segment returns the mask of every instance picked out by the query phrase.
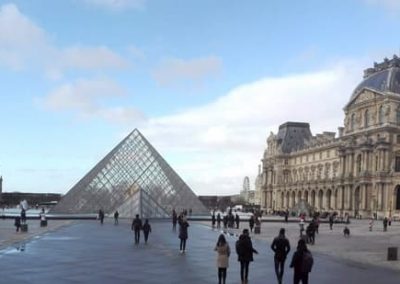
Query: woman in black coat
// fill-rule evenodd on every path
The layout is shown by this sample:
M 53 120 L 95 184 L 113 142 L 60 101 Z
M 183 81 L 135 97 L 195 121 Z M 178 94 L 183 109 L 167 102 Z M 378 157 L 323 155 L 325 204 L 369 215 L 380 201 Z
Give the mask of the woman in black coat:
M 179 225 L 179 231 L 180 247 L 180 251 L 181 253 L 185 253 L 186 243 L 187 238 L 188 240 L 188 229 L 189 225 L 187 221 L 186 216 L 182 216 L 184 217 L 180 218 Z
M 241 279 L 242 283 L 248 283 L 248 279 L 249 263 L 254 260 L 253 259 L 253 253 L 259 254 L 258 253 L 254 248 L 253 248 L 251 239 L 250 239 L 249 235 L 249 231 L 248 229 L 244 229 L 242 234 L 239 238 L 239 239 L 236 243 L 236 251 L 238 255 L 238 261 L 240 262 L 241 272 Z

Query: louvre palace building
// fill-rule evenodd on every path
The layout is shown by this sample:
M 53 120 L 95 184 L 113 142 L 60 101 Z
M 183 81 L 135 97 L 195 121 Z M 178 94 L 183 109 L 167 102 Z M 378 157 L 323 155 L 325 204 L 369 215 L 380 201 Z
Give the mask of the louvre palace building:
M 396 55 L 391 59 L 385 59 L 364 71 L 364 79 L 354 90 L 344 108 L 344 125 L 338 129 L 338 138 L 335 132 L 325 132 L 313 136 L 308 123 L 296 122 L 286 122 L 280 126 L 277 134 L 271 133 L 267 139 L 267 147 L 262 158 L 262 185 L 261 204 L 263 209 L 267 211 L 292 209 L 300 203 L 307 204 L 316 211 L 325 212 L 335 212 L 343 216 L 346 212 L 351 216 L 371 217 L 376 214 L 378 218 L 400 216 L 400 60 Z

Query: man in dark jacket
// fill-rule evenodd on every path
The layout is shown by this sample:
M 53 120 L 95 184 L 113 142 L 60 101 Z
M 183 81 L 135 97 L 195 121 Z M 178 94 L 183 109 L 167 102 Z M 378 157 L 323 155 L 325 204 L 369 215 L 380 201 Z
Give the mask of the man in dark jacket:
M 240 235 L 239 239 L 236 243 L 236 251 L 238 255 L 238 261 L 240 262 L 241 274 L 241 278 L 242 284 L 247 283 L 248 283 L 248 279 L 249 263 L 254 260 L 253 259 L 253 253 L 259 254 L 258 253 L 254 248 L 253 248 L 251 239 L 250 239 L 249 235 L 249 231 L 248 229 L 244 229 L 242 235 Z
M 301 280 L 301 284 L 308 284 L 308 275 L 311 271 L 313 264 L 313 258 L 311 252 L 308 250 L 305 242 L 304 239 L 299 239 L 297 249 L 293 256 L 290 266 L 292 268 L 294 268 L 294 284 L 299 284 Z
M 275 254 L 274 256 L 275 270 L 278 281 L 279 284 L 283 283 L 282 282 L 283 275 L 284 271 L 284 266 L 286 258 L 290 250 L 290 244 L 288 240 L 285 236 L 285 229 L 281 228 L 278 236 L 274 238 L 274 239 L 271 245 L 271 249 L 273 250 Z
M 142 228 L 142 222 L 140 218 L 139 219 L 139 214 L 136 214 L 136 218 L 133 220 L 132 224 L 131 229 L 134 230 L 135 236 L 135 244 L 139 244 L 140 238 L 140 231 Z

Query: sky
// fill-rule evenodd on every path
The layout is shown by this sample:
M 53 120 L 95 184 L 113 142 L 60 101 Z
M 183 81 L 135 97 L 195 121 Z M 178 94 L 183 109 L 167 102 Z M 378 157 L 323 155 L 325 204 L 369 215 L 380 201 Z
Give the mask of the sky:
M 363 70 L 400 52 L 398 29 L 400 25 L 400 0 L 305 0 L 301 1 L 175 0 L 68 0 L 0 1 L 0 173 L 3 177 L 3 191 L 66 193 L 117 144 L 137 127 L 197 195 L 224 195 L 240 193 L 245 175 L 249 177 L 252 190 L 270 131 L 276 133 L 280 124 L 290 121 L 309 122 L 314 135 L 323 131 L 336 131 L 344 122 L 343 108 L 362 79 Z

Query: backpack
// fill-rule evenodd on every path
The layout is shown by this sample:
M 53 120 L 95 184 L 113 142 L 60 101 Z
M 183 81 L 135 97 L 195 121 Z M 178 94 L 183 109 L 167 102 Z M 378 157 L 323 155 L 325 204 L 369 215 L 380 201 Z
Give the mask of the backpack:
M 244 251 L 243 245 L 243 241 L 239 238 L 236 242 L 236 251 L 238 255 L 243 255 Z
M 313 264 L 313 258 L 311 252 L 305 252 L 303 253 L 302 264 L 302 273 L 307 273 L 311 272 Z

